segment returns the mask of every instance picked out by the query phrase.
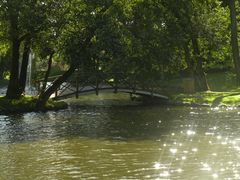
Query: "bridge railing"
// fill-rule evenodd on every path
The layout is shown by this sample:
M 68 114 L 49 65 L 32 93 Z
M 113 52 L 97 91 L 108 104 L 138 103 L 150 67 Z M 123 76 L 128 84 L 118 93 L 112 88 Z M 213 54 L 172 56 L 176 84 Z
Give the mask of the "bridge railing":
M 113 88 L 116 93 L 120 88 L 124 88 L 131 89 L 133 93 L 137 90 L 144 90 L 153 93 L 159 91 L 159 85 L 157 82 L 150 79 L 146 80 L 140 79 L 134 74 L 128 74 L 120 72 L 109 73 L 101 72 L 102 71 L 92 73 L 88 73 L 84 72 L 76 71 L 68 80 L 61 85 L 55 93 L 55 97 L 63 95 L 67 91 L 74 94 L 74 92 L 77 98 L 79 97 L 79 93 L 88 87 L 92 87 L 95 91 L 97 96 L 99 93 L 99 89 L 106 85 Z M 48 78 L 47 88 L 51 85 L 54 80 L 60 76 L 52 76 Z M 44 79 L 40 79 L 37 81 L 38 85 L 38 88 L 40 91 L 43 80 Z

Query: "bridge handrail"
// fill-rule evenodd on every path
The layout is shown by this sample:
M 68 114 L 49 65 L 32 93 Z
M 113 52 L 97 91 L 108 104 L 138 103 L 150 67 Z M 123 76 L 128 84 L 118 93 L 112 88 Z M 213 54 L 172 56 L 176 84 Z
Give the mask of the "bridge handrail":
M 49 76 L 48 78 L 48 82 L 50 80 L 54 80 L 58 78 L 59 77 L 61 77 L 61 75 L 57 75 L 53 76 Z M 42 78 L 40 79 L 34 80 L 37 82 L 42 82 L 46 79 Z
M 123 87 L 134 90 L 142 90 L 147 91 L 151 93 L 155 93 L 156 91 L 154 90 L 159 89 L 159 84 L 152 80 L 147 80 L 143 81 L 142 79 L 137 79 L 135 75 L 124 77 L 125 73 L 121 72 L 108 73 L 100 71 L 101 72 L 95 73 L 89 73 L 77 71 L 64 83 L 68 83 L 66 86 L 66 84 L 59 88 L 58 91 L 61 90 L 61 92 L 67 91 L 68 89 L 73 92 L 74 91 L 72 87 L 76 88 L 76 98 L 78 95 L 78 91 L 82 89 L 87 86 L 91 86 L 96 89 L 96 94 L 98 94 L 98 89 L 103 85 L 108 85 L 115 89 L 116 92 L 118 88 Z M 41 82 L 43 82 L 45 78 L 42 78 L 35 81 L 37 86 L 37 89 L 40 90 Z M 57 78 L 61 76 L 62 75 L 54 75 L 56 76 L 52 76 L 48 77 L 48 82 L 52 82 Z M 61 94 L 63 93 L 59 93 L 59 95 Z M 56 94 L 58 94 L 57 91 Z

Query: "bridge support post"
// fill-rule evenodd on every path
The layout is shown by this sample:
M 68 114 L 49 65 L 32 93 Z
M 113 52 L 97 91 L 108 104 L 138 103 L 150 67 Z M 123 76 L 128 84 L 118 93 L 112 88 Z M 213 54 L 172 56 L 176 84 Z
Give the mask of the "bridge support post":
M 55 92 L 55 99 L 58 95 L 58 88 Z
M 41 82 L 40 81 L 36 81 L 37 93 L 40 94 L 41 90 Z
M 153 99 L 153 87 L 151 87 L 151 96 Z
M 96 85 L 95 92 L 96 90 L 96 94 L 98 97 L 99 93 L 99 75 L 100 77 L 99 71 L 100 67 L 99 69 L 99 61 L 97 58 L 95 61 L 95 71 Z
M 80 73 L 79 69 L 77 69 L 76 78 L 76 94 L 75 95 L 77 100 L 79 97 L 79 75 L 80 77 L 79 71 Z
M 97 71 L 96 76 L 96 88 L 95 89 L 97 97 L 99 94 L 99 76 L 98 78 L 99 75 Z
M 132 102 L 134 99 L 133 95 L 134 94 L 130 93 L 130 98 Z
M 96 78 L 96 89 L 95 89 L 97 97 L 99 94 L 99 81 L 97 76 Z
M 118 78 L 116 76 L 114 82 L 115 82 L 115 86 L 114 86 L 114 93 L 117 93 L 118 92 Z M 116 81 L 116 82 L 115 82 Z

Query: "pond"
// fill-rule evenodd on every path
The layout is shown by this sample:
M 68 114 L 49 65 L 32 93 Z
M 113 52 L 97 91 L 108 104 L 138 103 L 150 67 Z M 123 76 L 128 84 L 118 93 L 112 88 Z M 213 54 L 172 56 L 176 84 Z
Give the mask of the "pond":
M 74 107 L 57 112 L 37 113 L 29 113 L 24 115 L 0 116 L 0 179 L 116 179 L 197 179 L 201 180 L 214 179 L 240 179 L 240 109 L 220 109 L 179 107 L 145 106 L 140 105 L 128 106 L 115 106 L 90 105 L 86 106 Z

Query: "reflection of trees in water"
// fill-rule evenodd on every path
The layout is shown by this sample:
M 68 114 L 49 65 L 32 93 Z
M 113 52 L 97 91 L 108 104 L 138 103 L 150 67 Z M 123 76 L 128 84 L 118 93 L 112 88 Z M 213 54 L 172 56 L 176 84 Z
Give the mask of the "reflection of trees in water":
M 173 132 L 180 132 L 180 129 L 187 129 L 187 127 L 179 127 L 182 125 L 191 123 L 188 120 L 192 118 L 189 114 L 189 109 L 180 108 L 178 109 L 156 106 L 135 106 L 119 107 L 115 106 L 111 107 L 93 106 L 85 106 L 57 112 L 37 113 L 28 113 L 24 115 L 9 116 L 1 122 L 6 124 L 4 128 L 0 129 L 0 133 L 2 134 L 0 141 L 3 143 L 8 143 L 31 141 L 41 139 L 48 139 L 65 138 L 78 137 L 103 138 L 120 140 L 129 139 L 154 139 L 163 138 Z M 197 120 L 193 118 L 193 123 Z
M 9 143 L 29 141 L 40 139 L 48 139 L 66 137 L 83 137 L 106 138 L 114 139 L 137 138 L 151 138 L 155 136 L 160 136 L 169 130 L 169 123 L 165 123 L 168 119 L 164 110 L 160 112 L 143 107 L 97 107 L 91 106 L 87 107 L 82 107 L 78 109 L 74 109 L 57 112 L 37 113 L 29 113 L 24 115 L 10 116 L 1 123 L 8 123 L 0 132 L 5 135 L 0 138 L 3 143 Z
M 33 141 L 38 139 L 47 138 L 56 138 L 59 136 L 58 131 L 56 131 L 57 128 L 59 124 L 57 120 L 58 118 L 60 119 L 64 119 L 64 117 L 60 115 L 60 116 L 55 112 L 50 112 L 46 113 L 29 113 L 22 115 L 15 115 L 9 116 L 0 122 L 6 124 L 4 128 L 0 129 L 0 133 L 4 136 L 1 136 L 1 141 L 0 143 L 12 143 L 29 141 Z
M 166 123 L 169 118 L 168 117 L 166 113 L 166 108 L 152 107 L 148 107 L 141 106 L 137 107 L 133 107 L 117 108 L 108 109 L 108 113 L 110 121 L 109 122 L 108 127 L 110 131 L 107 132 L 109 132 L 109 136 L 113 138 L 127 138 L 140 139 L 159 138 L 168 132 L 170 128 L 169 123 L 170 125 L 170 121 Z M 160 111 L 158 110 L 156 109 L 160 109 Z
M 24 137 L 25 131 L 23 130 L 27 127 L 26 126 L 22 120 L 23 120 L 23 116 L 21 115 L 13 115 L 11 116 L 0 116 L 1 127 L 2 127 L 0 131 L 1 136 L 1 140 L 0 143 L 11 143 L 21 141 L 23 141 L 25 136 Z

